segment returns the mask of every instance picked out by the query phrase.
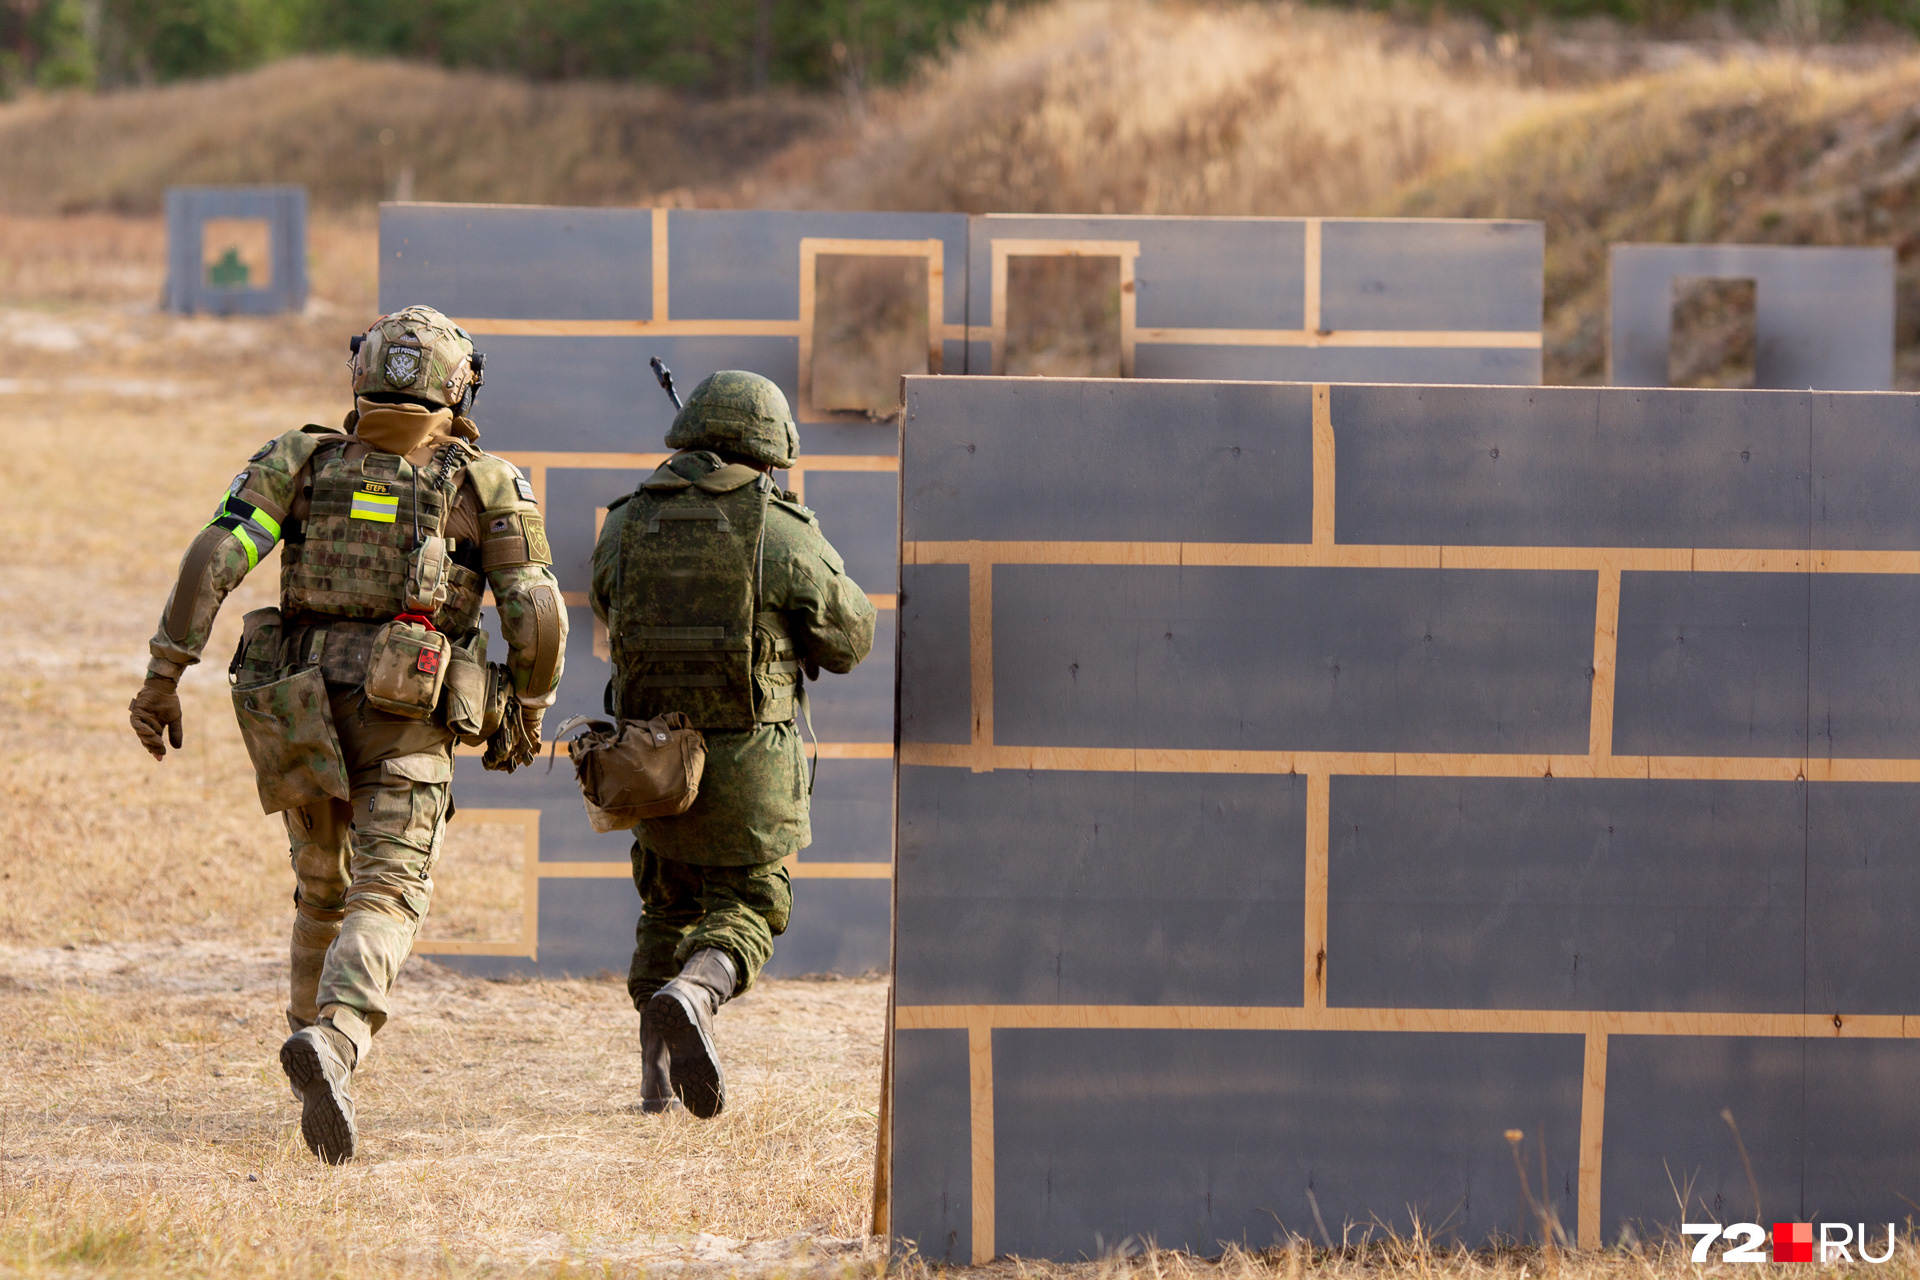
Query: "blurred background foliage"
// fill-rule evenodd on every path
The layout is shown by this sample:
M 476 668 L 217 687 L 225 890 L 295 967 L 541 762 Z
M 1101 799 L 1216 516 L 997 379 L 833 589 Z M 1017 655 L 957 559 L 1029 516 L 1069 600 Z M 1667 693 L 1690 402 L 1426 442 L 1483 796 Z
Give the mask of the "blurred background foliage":
M 429 0 L 397 5 L 388 0 L 0 0 L 0 97 L 24 90 L 147 85 L 246 69 L 287 54 L 336 51 L 416 59 L 545 79 L 645 80 L 705 95 L 721 95 L 782 85 L 858 91 L 896 81 L 972 16 L 1022 0 Z M 1602 17 L 1658 32 L 1710 21 L 1809 40 L 1867 33 L 1878 27 L 1920 32 L 1920 0 L 1351 0 L 1353 6 L 1386 9 L 1403 15 L 1475 18 L 1503 30 L 1524 30 L 1538 23 Z
M 983 0 L 424 0 L 400 5 L 386 0 L 0 0 L 0 91 L 144 85 L 241 70 L 287 54 L 337 51 L 428 60 L 442 65 L 503 71 L 539 79 L 641 79 L 715 96 L 783 84 L 856 90 L 900 79 L 917 59 L 937 48 L 957 26 L 986 6 Z

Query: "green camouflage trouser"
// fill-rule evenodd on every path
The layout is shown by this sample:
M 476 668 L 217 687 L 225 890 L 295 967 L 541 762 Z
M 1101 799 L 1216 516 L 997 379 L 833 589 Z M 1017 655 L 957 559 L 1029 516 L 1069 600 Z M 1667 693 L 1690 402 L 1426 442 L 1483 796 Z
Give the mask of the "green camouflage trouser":
M 789 872 L 777 861 L 740 866 L 701 866 L 665 859 L 636 839 L 631 852 L 634 881 L 643 905 L 627 984 L 636 1010 L 679 972 L 683 962 L 695 951 L 715 947 L 734 957 L 739 979 L 736 994 L 747 991 L 773 952 L 773 939 L 786 931 L 793 905 Z
M 450 802 L 452 736 L 430 723 L 389 715 L 366 705 L 360 690 L 329 690 L 349 778 L 352 801 L 327 800 L 285 813 L 297 886 L 291 952 L 289 1023 L 297 1030 L 325 1016 L 354 1042 L 362 1058 L 388 1015 L 387 994 L 416 937 L 432 896 L 431 870 L 438 859 Z

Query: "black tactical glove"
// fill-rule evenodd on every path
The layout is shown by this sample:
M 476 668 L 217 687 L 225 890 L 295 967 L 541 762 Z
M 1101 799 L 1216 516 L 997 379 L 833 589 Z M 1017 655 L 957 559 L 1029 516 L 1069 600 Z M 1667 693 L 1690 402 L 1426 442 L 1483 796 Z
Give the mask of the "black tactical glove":
M 511 706 L 499 729 L 488 738 L 482 760 L 483 769 L 512 773 L 518 767 L 532 763 L 537 757 L 540 747 L 540 725 L 545 709 L 520 706 L 518 715 Z
M 129 706 L 131 726 L 144 747 L 157 760 L 163 760 L 169 743 L 176 750 L 181 748 L 183 741 L 183 716 L 175 678 L 150 674 Z

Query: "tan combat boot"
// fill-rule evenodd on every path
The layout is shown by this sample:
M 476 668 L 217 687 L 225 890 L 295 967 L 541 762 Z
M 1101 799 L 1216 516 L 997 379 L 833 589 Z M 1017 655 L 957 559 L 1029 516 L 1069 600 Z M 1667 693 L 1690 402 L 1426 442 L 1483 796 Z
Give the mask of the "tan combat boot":
M 719 1006 L 732 996 L 737 984 L 737 972 L 732 958 L 722 950 L 708 948 L 693 953 L 684 964 L 679 975 L 654 994 L 643 1014 L 643 1038 L 648 1019 L 653 1020 L 668 1051 L 672 1090 L 692 1114 L 703 1120 L 720 1114 L 725 1104 L 725 1075 L 711 1035 L 712 1019 Z
M 297 1031 L 284 1042 L 279 1056 L 290 1085 L 303 1101 L 301 1133 L 311 1152 L 330 1164 L 341 1164 L 353 1158 L 357 1144 L 355 1108 L 350 1089 L 352 1071 L 357 1054 L 350 1039 L 325 1021 Z

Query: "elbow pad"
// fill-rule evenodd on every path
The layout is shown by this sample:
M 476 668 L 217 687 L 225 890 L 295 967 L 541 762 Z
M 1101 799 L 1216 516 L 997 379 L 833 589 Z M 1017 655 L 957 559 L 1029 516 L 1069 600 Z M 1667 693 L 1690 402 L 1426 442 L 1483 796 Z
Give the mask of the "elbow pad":
M 534 628 L 532 652 L 525 686 L 521 692 L 531 697 L 540 697 L 551 691 L 557 682 L 564 645 L 564 615 L 558 593 L 550 583 L 536 583 L 527 589 L 527 601 Z

